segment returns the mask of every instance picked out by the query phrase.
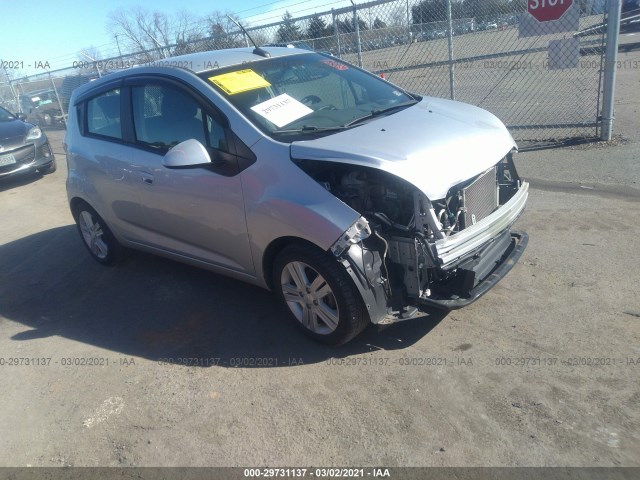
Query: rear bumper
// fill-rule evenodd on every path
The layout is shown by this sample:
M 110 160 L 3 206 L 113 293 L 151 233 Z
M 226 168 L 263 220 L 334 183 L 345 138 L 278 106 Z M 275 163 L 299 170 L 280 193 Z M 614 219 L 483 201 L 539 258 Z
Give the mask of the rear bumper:
M 511 243 L 495 268 L 486 278 L 479 283 L 463 298 L 458 297 L 454 295 L 450 298 L 442 299 L 436 299 L 421 297 L 417 302 L 422 306 L 434 307 L 447 310 L 451 310 L 461 308 L 471 304 L 487 292 L 505 276 L 515 265 L 523 253 L 528 243 L 528 235 L 523 232 L 510 231 Z

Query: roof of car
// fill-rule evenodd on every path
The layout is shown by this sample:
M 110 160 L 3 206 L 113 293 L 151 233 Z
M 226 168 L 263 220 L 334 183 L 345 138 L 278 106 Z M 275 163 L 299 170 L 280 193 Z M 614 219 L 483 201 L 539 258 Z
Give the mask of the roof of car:
M 261 47 L 261 50 L 268 52 L 272 57 L 266 57 L 253 53 L 254 48 L 239 48 L 209 51 L 190 54 L 162 59 L 110 73 L 95 81 L 86 83 L 73 90 L 75 104 L 96 89 L 102 88 L 103 85 L 140 73 L 149 74 L 162 73 L 167 68 L 173 68 L 179 71 L 187 70 L 196 74 L 200 73 L 250 62 L 265 60 L 272 58 L 291 56 L 312 53 L 308 50 L 282 47 Z
M 252 46 L 247 48 L 236 48 L 195 53 L 158 60 L 146 64 L 143 66 L 157 66 L 180 67 L 189 69 L 196 73 L 229 66 L 266 59 L 266 57 L 253 53 L 254 49 Z M 289 47 L 261 47 L 261 50 L 268 52 L 272 57 L 279 57 L 288 56 L 305 53 L 309 53 L 309 50 Z
M 21 94 L 21 96 L 27 97 L 31 97 L 51 92 L 55 92 L 56 91 L 52 88 L 44 88 L 46 89 L 41 89 Z

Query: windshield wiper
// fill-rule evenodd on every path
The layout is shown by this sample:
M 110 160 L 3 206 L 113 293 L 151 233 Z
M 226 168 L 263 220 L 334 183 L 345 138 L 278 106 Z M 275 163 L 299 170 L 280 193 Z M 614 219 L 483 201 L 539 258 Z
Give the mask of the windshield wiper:
M 349 127 L 354 125 L 364 120 L 375 117 L 393 110 L 398 108 L 410 106 L 419 102 L 416 99 L 411 101 L 394 105 L 381 109 L 376 110 L 372 110 L 368 113 L 360 117 L 354 119 L 347 123 L 342 126 L 345 127 Z
M 312 125 L 306 125 L 298 129 L 280 130 L 273 131 L 277 134 L 288 133 L 310 133 L 330 131 L 334 131 L 343 130 L 349 127 L 343 125 L 324 127 L 320 127 Z
M 405 102 L 387 107 L 382 109 L 372 110 L 365 115 L 354 119 L 344 124 L 335 126 L 321 127 L 310 125 L 305 125 L 299 129 L 281 130 L 275 131 L 276 134 L 297 133 L 310 133 L 345 130 L 350 128 L 360 122 L 364 120 L 378 116 L 398 108 L 407 107 L 418 103 L 417 99 Z

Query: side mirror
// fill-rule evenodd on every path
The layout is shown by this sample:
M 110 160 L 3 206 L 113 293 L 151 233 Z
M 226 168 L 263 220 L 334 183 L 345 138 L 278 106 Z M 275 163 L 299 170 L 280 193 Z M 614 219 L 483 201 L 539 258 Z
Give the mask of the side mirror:
M 27 117 L 24 113 L 20 112 L 16 113 L 13 115 L 20 120 L 24 121 L 28 118 Z
M 177 168 L 198 167 L 212 164 L 211 158 L 205 147 L 197 140 L 190 139 L 180 143 L 169 150 L 163 158 L 163 165 L 168 168 Z

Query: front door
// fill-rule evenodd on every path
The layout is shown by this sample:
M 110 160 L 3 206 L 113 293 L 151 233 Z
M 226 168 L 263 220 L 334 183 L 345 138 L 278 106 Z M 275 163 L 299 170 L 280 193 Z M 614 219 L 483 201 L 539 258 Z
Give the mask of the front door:
M 172 169 L 162 166 L 163 155 L 173 146 L 188 139 L 195 139 L 201 142 L 214 158 L 217 152 L 227 158 L 236 158 L 229 152 L 228 144 L 219 114 L 199 100 L 182 86 L 163 81 L 148 80 L 131 84 L 132 121 L 135 132 L 136 154 L 131 165 L 132 177 L 137 185 L 141 206 L 147 216 L 145 238 L 146 245 L 250 275 L 255 275 L 249 244 L 240 176 L 226 167 L 209 166 Z

